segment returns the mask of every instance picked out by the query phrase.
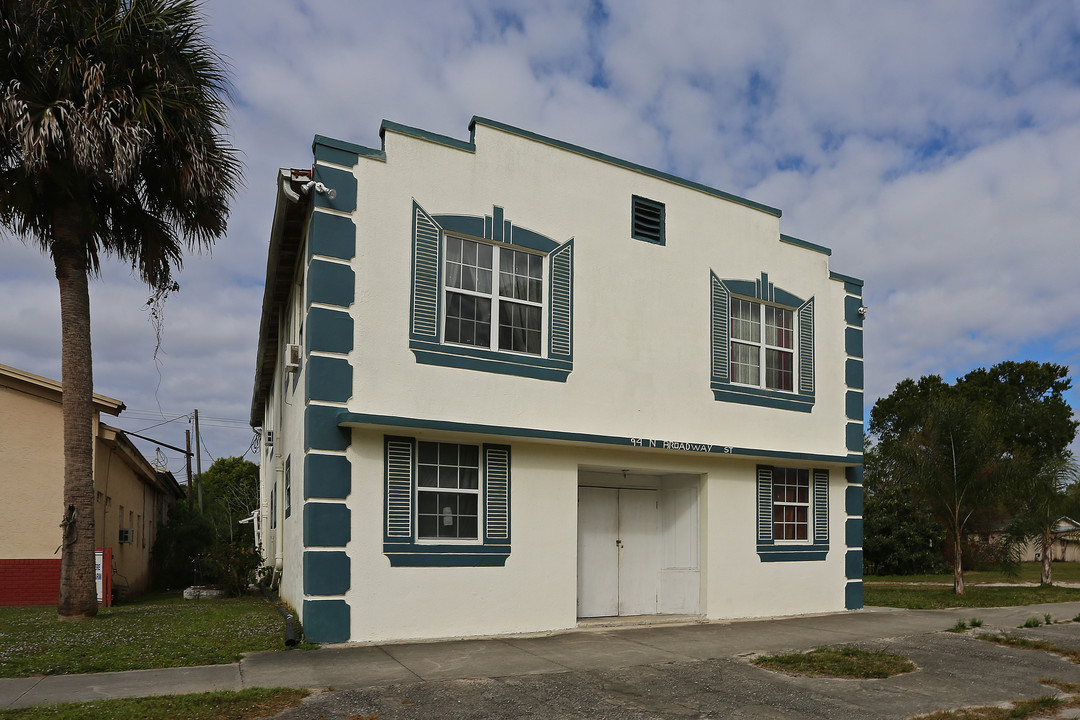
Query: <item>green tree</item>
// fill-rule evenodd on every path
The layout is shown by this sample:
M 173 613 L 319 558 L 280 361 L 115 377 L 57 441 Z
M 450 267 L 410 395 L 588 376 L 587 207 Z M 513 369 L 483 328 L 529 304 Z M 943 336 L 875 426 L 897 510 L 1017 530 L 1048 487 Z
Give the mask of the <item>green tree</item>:
M 1055 527 L 1063 516 L 1077 513 L 1080 508 L 1080 498 L 1077 494 L 1080 470 L 1074 460 L 1062 453 L 1044 460 L 1031 462 L 1018 484 L 1010 506 L 1013 513 L 1013 519 L 1008 531 L 1015 541 L 1031 541 L 1040 552 L 1041 564 L 1041 584 L 1052 585 L 1052 571 L 1051 548 L 1057 537 Z
M 214 528 L 215 536 L 219 541 L 242 542 L 250 545 L 254 544 L 253 525 L 239 525 L 239 521 L 250 516 L 259 504 L 258 465 L 241 457 L 218 458 L 201 477 L 208 499 L 206 516 Z
M 204 40 L 198 5 L 191 0 L 0 0 L 0 224 L 17 237 L 36 245 L 52 259 L 60 290 L 65 474 L 59 617 L 88 618 L 96 614 L 92 456 L 92 403 L 93 383 L 88 282 L 99 273 L 102 255 L 127 262 L 157 295 L 176 288 L 173 272 L 181 266 L 183 251 L 208 247 L 226 231 L 227 207 L 242 173 L 235 152 L 224 139 L 227 79 L 222 61 Z

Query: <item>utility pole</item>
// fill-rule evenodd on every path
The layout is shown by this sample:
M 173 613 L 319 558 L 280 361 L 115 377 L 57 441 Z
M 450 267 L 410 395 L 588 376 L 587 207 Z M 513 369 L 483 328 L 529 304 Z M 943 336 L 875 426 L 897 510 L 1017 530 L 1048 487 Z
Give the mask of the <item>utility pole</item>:
M 190 429 L 185 429 L 186 445 L 186 453 L 185 457 L 186 461 L 187 481 L 187 490 L 189 510 L 193 508 L 194 498 L 191 462 L 191 433 Z
M 196 458 L 198 503 L 200 515 L 203 511 L 202 479 L 201 458 L 201 438 L 199 428 L 199 414 L 196 408 L 194 414 L 195 439 L 196 447 Z

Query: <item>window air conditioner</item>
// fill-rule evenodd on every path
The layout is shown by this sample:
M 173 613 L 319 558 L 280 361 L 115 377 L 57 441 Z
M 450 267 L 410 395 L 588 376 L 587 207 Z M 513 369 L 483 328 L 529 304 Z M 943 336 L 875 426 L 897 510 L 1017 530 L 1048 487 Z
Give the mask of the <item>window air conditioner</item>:
M 134 529 L 128 528 L 121 528 L 119 531 L 119 543 L 132 543 L 134 540 Z
M 297 344 L 287 344 L 285 348 L 285 370 L 289 373 L 299 371 L 301 360 L 301 347 Z
M 274 430 L 265 430 L 265 444 L 267 448 L 272 448 L 274 444 Z

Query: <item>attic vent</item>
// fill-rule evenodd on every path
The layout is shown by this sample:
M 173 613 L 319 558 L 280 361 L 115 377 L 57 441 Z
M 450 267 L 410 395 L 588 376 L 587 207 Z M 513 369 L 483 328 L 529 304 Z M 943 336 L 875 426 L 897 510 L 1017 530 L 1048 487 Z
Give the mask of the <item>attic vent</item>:
M 637 196 L 632 196 L 632 238 L 660 245 L 665 245 L 665 207 L 663 203 Z

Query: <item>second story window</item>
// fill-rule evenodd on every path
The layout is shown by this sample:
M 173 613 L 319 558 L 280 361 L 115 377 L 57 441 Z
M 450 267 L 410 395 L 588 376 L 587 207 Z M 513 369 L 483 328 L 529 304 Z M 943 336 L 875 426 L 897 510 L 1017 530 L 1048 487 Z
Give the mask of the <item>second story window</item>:
M 445 272 L 446 297 L 444 327 L 446 341 L 490 349 L 540 355 L 542 346 L 543 313 L 543 257 L 536 254 L 448 235 L 446 239 Z
M 794 391 L 794 335 L 793 314 L 791 310 L 744 299 L 733 296 L 731 300 L 730 322 L 731 352 L 731 382 L 762 387 L 772 390 Z

